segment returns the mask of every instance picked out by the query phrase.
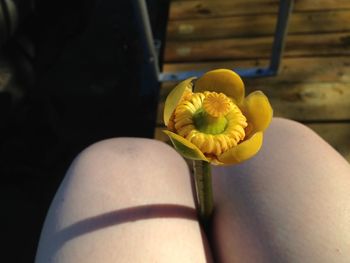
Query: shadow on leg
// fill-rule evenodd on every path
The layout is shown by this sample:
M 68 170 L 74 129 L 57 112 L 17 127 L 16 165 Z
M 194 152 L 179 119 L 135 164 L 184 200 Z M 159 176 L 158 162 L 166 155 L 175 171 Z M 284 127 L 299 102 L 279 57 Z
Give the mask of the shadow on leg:
M 57 262 L 61 263 L 70 262 L 211 262 L 206 243 L 197 220 L 189 172 L 185 161 L 170 147 L 163 143 L 154 140 L 131 138 L 120 138 L 103 141 L 95 144 L 82 152 L 72 164 L 52 203 L 43 228 L 37 253 L 36 262 Z

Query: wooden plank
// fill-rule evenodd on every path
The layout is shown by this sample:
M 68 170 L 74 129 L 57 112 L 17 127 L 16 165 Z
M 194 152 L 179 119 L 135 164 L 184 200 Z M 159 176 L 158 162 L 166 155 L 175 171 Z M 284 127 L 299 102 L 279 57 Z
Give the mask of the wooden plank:
M 289 58 L 283 60 L 282 68 L 280 74 L 275 77 L 252 79 L 244 79 L 247 89 L 247 93 L 259 89 L 266 93 L 270 99 L 275 111 L 275 116 L 286 117 L 303 121 L 334 120 L 350 120 L 350 57 L 320 57 L 318 58 Z M 165 64 L 165 71 L 197 70 L 220 68 L 231 68 L 230 62 L 221 62 L 218 63 L 178 64 Z M 160 101 L 165 100 L 166 95 L 176 83 L 167 83 L 161 90 Z M 254 60 L 252 61 L 242 61 L 242 65 L 246 63 L 261 65 L 266 63 L 266 60 Z M 158 123 L 161 123 L 161 118 L 162 104 L 158 113 Z
M 166 45 L 164 59 L 166 63 L 177 62 L 182 62 L 191 61 L 189 62 L 228 59 L 262 58 L 266 58 L 271 52 L 273 37 L 261 37 L 259 38 L 220 39 L 201 41 L 169 41 Z
M 267 15 L 246 16 L 232 17 L 227 17 L 208 19 L 195 19 L 180 21 L 171 21 L 168 23 L 167 32 L 168 41 L 173 40 L 197 40 L 221 38 L 225 38 L 253 36 L 259 36 L 274 35 L 276 20 L 276 15 L 269 14 Z M 350 10 L 339 10 L 337 11 L 322 11 L 299 13 L 292 13 L 289 26 L 289 34 L 311 33 L 342 32 L 350 31 Z
M 220 17 L 242 15 L 265 14 L 271 13 L 275 14 L 278 12 L 279 0 L 222 0 L 218 1 L 208 0 L 191 0 L 187 1 L 172 1 L 170 8 L 169 17 L 170 20 L 177 20 Z M 315 11 L 326 10 L 339 10 L 350 9 L 350 0 L 296 0 L 293 10 L 295 12 Z
M 300 121 L 316 121 L 339 120 L 350 120 L 350 94 L 349 83 L 329 83 L 319 82 L 311 83 L 287 83 L 289 84 L 277 83 L 271 84 L 267 82 L 262 83 L 247 85 L 246 89 L 248 94 L 255 90 L 261 90 L 267 95 L 274 110 L 274 116 L 288 118 Z M 158 125 L 163 123 L 162 117 L 164 106 L 164 101 L 167 95 L 173 87 L 161 88 L 161 94 L 158 106 L 157 121 Z
M 251 59 L 249 60 L 236 60 L 218 61 L 202 62 L 198 62 L 186 63 L 188 62 L 180 63 L 167 63 L 163 65 L 163 71 L 166 72 L 177 72 L 182 71 L 199 70 L 203 70 L 219 68 L 229 68 L 244 67 L 242 68 L 249 67 L 260 67 L 268 65 L 268 60 L 264 59 Z
M 274 116 L 289 118 L 301 121 L 338 120 L 350 120 L 350 91 L 348 83 L 321 83 L 295 83 L 285 84 L 277 83 L 273 85 L 267 83 L 248 86 L 248 90 L 261 90 L 269 97 L 271 104 L 274 109 Z
M 314 131 L 327 142 L 337 151 L 350 163 L 350 139 L 349 141 L 350 133 L 350 123 L 317 123 L 313 124 L 305 124 Z M 170 145 L 171 145 L 169 138 L 161 131 L 165 129 L 164 127 L 156 127 L 155 130 L 154 138 L 158 140 L 162 141 Z
M 273 84 L 275 85 L 292 82 L 339 82 L 343 83 L 350 82 L 350 57 L 343 56 L 339 57 L 324 57 L 302 58 L 287 58 L 283 59 L 280 73 L 277 76 L 268 78 L 262 78 L 251 80 L 245 79 L 246 85 L 256 85 L 260 83 L 260 85 L 267 84 L 265 85 Z M 164 72 L 174 72 L 196 70 L 209 70 L 219 68 L 241 68 L 254 66 L 259 67 L 266 66 L 269 61 L 261 59 L 262 60 L 246 60 L 230 61 L 198 63 L 188 63 L 166 64 L 164 66 Z
M 238 59 L 269 58 L 271 54 L 273 37 L 240 38 L 222 39 L 218 39 L 202 41 L 170 41 L 166 44 L 165 57 L 166 62 L 204 61 L 230 59 Z M 350 55 L 350 32 L 346 33 L 317 34 L 301 35 L 291 35 L 286 38 L 286 47 L 284 53 L 284 57 L 319 56 Z
M 224 0 L 216 1 L 176 1 L 171 3 L 169 15 L 170 20 L 192 19 L 201 18 L 208 18 L 239 15 L 246 14 L 262 14 L 258 11 L 259 9 L 264 13 L 277 13 L 279 2 L 279 0 L 260 1 L 256 0 L 252 1 L 222 1 Z

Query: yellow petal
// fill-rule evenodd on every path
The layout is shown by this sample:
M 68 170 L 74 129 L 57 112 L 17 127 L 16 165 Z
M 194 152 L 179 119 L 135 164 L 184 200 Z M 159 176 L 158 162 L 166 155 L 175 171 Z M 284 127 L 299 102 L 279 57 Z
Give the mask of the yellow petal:
M 260 149 L 262 145 L 263 139 L 263 133 L 261 132 L 257 132 L 259 133 L 255 133 L 252 137 L 245 141 L 244 141 L 236 146 L 225 152 L 219 156 L 218 155 L 218 160 L 223 163 L 227 165 L 228 164 L 236 164 L 246 160 L 254 156 Z
M 206 73 L 197 80 L 195 84 L 194 91 L 195 92 L 214 91 L 218 93 L 223 93 L 228 96 L 234 99 L 238 104 L 242 101 L 245 95 L 244 84 L 240 76 L 231 70 L 225 69 L 216 69 L 218 70 L 213 70 Z
M 167 127 L 170 118 L 175 109 L 182 97 L 186 89 L 191 89 L 192 87 L 191 81 L 196 78 L 194 77 L 185 80 L 179 83 L 169 94 L 166 99 L 165 104 L 164 111 L 163 115 L 164 123 Z
M 269 125 L 272 119 L 273 114 L 273 110 L 270 104 L 268 99 L 263 92 L 259 91 L 255 91 L 247 96 L 243 103 L 243 107 L 242 109 L 243 113 L 247 119 L 248 123 L 252 126 L 251 129 L 253 133 L 265 130 Z
M 199 160 L 208 161 L 207 159 L 197 146 L 196 146 L 184 138 L 172 132 L 165 130 L 163 132 L 168 135 L 171 140 L 173 144 L 175 149 L 183 156 L 186 158 L 194 160 Z

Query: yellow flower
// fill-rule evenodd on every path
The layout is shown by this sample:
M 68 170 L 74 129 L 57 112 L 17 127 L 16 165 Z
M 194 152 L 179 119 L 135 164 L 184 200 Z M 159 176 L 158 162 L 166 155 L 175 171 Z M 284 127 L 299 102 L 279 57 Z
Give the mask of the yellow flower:
M 222 165 L 239 163 L 252 157 L 260 150 L 263 140 L 263 132 L 269 125 L 272 119 L 273 111 L 267 97 L 260 91 L 256 91 L 245 97 L 245 91 L 243 81 L 235 72 L 227 69 L 217 69 L 206 73 L 198 79 L 190 78 L 181 82 L 171 91 L 166 100 L 164 111 L 164 122 L 168 129 L 164 131 L 170 138 L 176 150 L 185 157 L 190 159 L 207 161 L 213 164 Z

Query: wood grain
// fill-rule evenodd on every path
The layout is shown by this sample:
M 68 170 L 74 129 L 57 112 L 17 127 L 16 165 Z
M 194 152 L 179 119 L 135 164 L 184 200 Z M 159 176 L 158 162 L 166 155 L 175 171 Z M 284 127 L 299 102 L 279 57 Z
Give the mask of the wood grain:
M 269 98 L 274 110 L 274 116 L 289 118 L 305 123 L 329 143 L 350 162 L 350 0 L 296 0 L 289 25 L 288 35 L 280 73 L 274 77 L 251 79 L 244 79 L 246 86 L 247 93 L 257 90 L 262 90 Z M 165 49 L 165 63 L 163 68 L 164 72 L 173 72 L 199 70 L 204 71 L 219 68 L 232 68 L 267 67 L 271 50 L 277 15 L 279 0 L 172 0 Z M 155 138 L 170 143 L 162 130 L 162 113 L 166 96 L 176 83 L 163 83 L 160 93 L 157 121 L 158 125 L 155 131 Z
M 282 60 L 281 72 L 276 77 L 262 78 L 251 80 L 246 79 L 245 81 L 247 85 L 254 84 L 271 84 L 282 85 L 283 83 L 298 82 L 333 82 L 350 83 L 350 57 L 344 56 L 338 57 L 310 57 L 286 58 Z M 174 72 L 196 70 L 209 70 L 219 68 L 231 68 L 262 67 L 268 65 L 268 61 L 265 59 L 253 59 L 255 60 L 217 61 L 202 63 L 187 63 L 165 64 L 164 69 L 165 72 Z M 174 85 L 173 83 L 164 85 Z
M 275 77 L 251 79 L 243 79 L 246 85 L 247 93 L 257 90 L 262 90 L 269 97 L 274 110 L 274 115 L 302 121 L 349 120 L 350 116 L 350 58 L 346 57 L 288 58 L 283 60 L 281 72 Z M 207 65 L 210 69 L 217 68 L 230 68 L 229 62 L 222 62 L 218 63 L 180 64 L 165 64 L 165 71 L 197 70 L 204 69 Z M 164 83 L 160 93 L 158 119 L 158 123 L 161 124 L 161 118 L 163 103 L 169 91 L 173 88 L 176 83 Z M 254 64 L 255 65 L 262 65 L 267 63 L 266 60 L 254 60 L 250 61 L 242 61 L 242 65 Z
M 187 61 L 191 62 L 200 61 L 204 61 L 236 59 L 254 59 L 269 58 L 271 55 L 273 36 L 269 37 L 240 38 L 220 39 L 215 39 L 203 41 L 169 41 L 166 46 L 164 59 L 166 63 L 173 62 L 183 62 Z M 322 56 L 327 56 L 350 55 L 350 32 L 345 33 L 316 34 L 302 35 L 291 35 L 286 38 L 286 45 L 284 53 L 284 57 Z
M 278 12 L 279 0 L 222 0 L 218 1 L 208 0 L 188 0 L 186 1 L 172 1 L 169 16 L 169 20 L 180 20 L 204 18 L 209 18 L 230 16 L 274 13 L 274 14 Z M 350 1 L 346 0 L 315 0 L 311 1 L 303 0 L 296 0 L 293 11 L 296 12 L 315 11 L 326 10 L 337 10 L 350 9 Z
M 261 90 L 267 95 L 274 110 L 274 116 L 288 118 L 300 121 L 309 121 L 350 120 L 350 94 L 349 83 L 336 83 L 332 82 L 328 83 L 323 82 L 305 83 L 287 83 L 289 84 L 277 83 L 271 84 L 267 82 L 262 84 L 260 80 L 258 84 L 251 83 L 247 88 L 247 94 L 255 90 Z M 173 87 L 168 86 L 161 89 L 160 99 L 158 106 L 157 121 L 158 125 L 163 123 L 162 117 L 164 106 L 164 102 L 167 95 Z
M 267 15 L 246 16 L 228 17 L 224 17 L 208 19 L 194 19 L 179 21 L 169 21 L 167 29 L 167 37 L 168 41 L 179 40 L 197 40 L 255 36 L 266 36 L 274 34 L 276 21 L 276 15 L 272 14 L 265 14 Z M 292 13 L 288 29 L 289 34 L 299 34 L 341 32 L 350 31 L 350 10 L 338 10 L 334 11 L 320 11 L 300 13 Z

